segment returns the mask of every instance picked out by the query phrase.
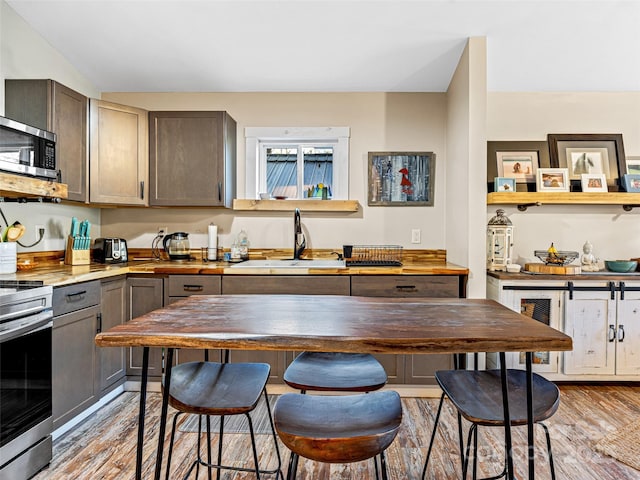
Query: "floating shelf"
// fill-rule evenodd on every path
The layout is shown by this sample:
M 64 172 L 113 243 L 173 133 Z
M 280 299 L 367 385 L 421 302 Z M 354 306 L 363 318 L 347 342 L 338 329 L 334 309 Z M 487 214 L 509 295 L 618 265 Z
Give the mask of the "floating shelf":
M 517 205 L 519 210 L 524 211 L 530 206 L 549 205 L 621 205 L 625 211 L 629 211 L 635 207 L 640 207 L 640 193 L 614 192 L 495 192 L 487 194 L 487 205 Z
M 234 199 L 233 206 L 233 210 L 244 211 L 293 211 L 296 207 L 303 211 L 336 212 L 357 212 L 359 209 L 359 204 L 357 200 L 301 200 L 294 199 L 288 200 L 268 200 L 246 199 Z
M 33 198 L 38 197 L 66 199 L 68 195 L 68 188 L 66 184 L 59 183 L 25 176 L 11 174 L 0 172 L 0 196 L 10 198 Z

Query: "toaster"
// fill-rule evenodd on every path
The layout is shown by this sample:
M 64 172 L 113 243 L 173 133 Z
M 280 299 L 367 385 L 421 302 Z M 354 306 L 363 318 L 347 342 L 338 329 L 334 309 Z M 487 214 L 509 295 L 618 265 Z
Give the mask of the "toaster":
M 100 263 L 126 263 L 128 260 L 128 252 L 126 242 L 126 240 L 121 238 L 97 238 L 94 243 L 93 252 L 93 260 Z

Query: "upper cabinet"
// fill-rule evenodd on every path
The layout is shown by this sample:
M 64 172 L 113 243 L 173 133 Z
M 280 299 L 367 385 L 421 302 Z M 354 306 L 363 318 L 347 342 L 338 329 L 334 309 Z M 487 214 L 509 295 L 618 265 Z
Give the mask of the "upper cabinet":
M 53 80 L 5 80 L 5 116 L 24 123 L 56 133 L 57 137 L 56 147 L 57 167 L 61 172 L 61 182 L 67 186 L 67 199 L 82 202 L 88 202 L 88 160 L 87 137 L 87 97 Z
M 150 205 L 155 206 L 223 206 L 231 209 L 235 195 L 236 145 L 236 121 L 225 112 L 193 111 L 158 111 L 149 113 Z
M 142 206 L 148 205 L 148 112 L 137 108 L 91 99 L 90 108 L 90 203 Z

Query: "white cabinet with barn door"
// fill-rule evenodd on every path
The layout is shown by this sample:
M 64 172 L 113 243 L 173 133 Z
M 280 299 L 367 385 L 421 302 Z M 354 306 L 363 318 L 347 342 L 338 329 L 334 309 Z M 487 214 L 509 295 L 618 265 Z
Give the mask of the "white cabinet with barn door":
M 613 375 L 617 378 L 628 376 L 640 377 L 640 282 L 612 282 L 605 285 L 584 285 L 576 284 L 575 289 L 565 293 L 565 332 L 573 338 L 574 343 L 572 352 L 564 352 L 564 374 L 569 375 Z

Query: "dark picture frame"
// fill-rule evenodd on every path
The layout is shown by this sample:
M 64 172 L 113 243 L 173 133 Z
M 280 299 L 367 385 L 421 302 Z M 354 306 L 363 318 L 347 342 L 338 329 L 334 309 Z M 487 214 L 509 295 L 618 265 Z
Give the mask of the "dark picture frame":
M 502 166 L 502 173 L 504 173 L 504 165 L 505 159 L 508 159 L 509 155 L 520 156 L 524 154 L 533 157 L 535 152 L 537 156 L 538 165 L 534 165 L 530 174 L 526 174 L 519 178 L 516 178 L 516 191 L 525 192 L 529 191 L 532 192 L 536 191 L 536 178 L 535 171 L 539 168 L 550 168 L 549 148 L 546 141 L 487 141 L 487 182 L 488 192 L 494 191 L 494 178 L 509 175 L 502 175 L 499 166 Z
M 434 206 L 435 166 L 435 154 L 431 152 L 368 152 L 368 206 Z
M 607 184 L 609 191 L 618 191 L 622 183 L 621 177 L 627 170 L 622 134 L 548 134 L 548 139 L 551 166 L 555 168 L 568 168 L 572 191 L 581 191 L 581 173 L 604 173 L 607 179 Z

